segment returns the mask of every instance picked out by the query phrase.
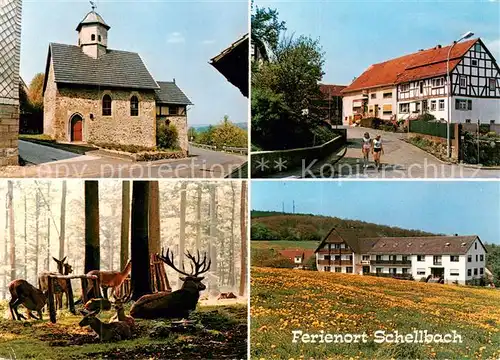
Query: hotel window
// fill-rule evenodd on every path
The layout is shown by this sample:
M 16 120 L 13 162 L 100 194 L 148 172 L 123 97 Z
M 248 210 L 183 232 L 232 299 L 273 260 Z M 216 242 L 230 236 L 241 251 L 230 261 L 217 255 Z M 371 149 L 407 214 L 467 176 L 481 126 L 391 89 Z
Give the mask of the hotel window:
M 445 109 L 445 100 L 439 100 L 439 110 L 442 111 Z
M 400 105 L 400 113 L 409 113 L 409 105 L 411 104 L 407 103 L 403 103 L 401 104 Z
M 478 269 L 476 268 L 474 268 L 474 274 L 475 276 L 478 275 Z
M 480 255 L 480 261 L 484 261 L 484 255 Z
M 389 272 L 393 274 L 396 274 L 397 272 L 397 268 L 389 268 Z
M 376 99 L 377 98 L 376 93 L 371 93 L 373 94 L 370 94 L 371 99 Z
M 331 267 L 329 266 L 325 266 L 324 269 L 325 273 L 327 270 L 328 272 L 331 271 Z
M 450 276 L 459 276 L 459 270 L 457 269 L 451 269 L 450 272 Z
M 376 255 L 376 259 L 377 261 L 381 261 L 382 260 L 382 256 L 380 255 Z
M 436 111 L 436 104 L 437 104 L 436 100 L 431 100 L 431 104 L 430 109 L 432 111 Z
M 458 262 L 459 260 L 459 256 L 453 255 L 451 255 L 450 258 L 450 262 Z
M 346 273 L 353 273 L 353 267 L 346 267 Z
M 468 277 L 472 276 L 472 272 L 471 269 L 468 269 L 467 271 L 467 275 Z
M 331 260 L 330 255 L 324 255 L 324 260 L 330 260 L 330 258 Z
M 402 261 L 404 262 L 408 261 L 408 256 L 402 256 Z
M 342 272 L 342 268 L 340 267 L 335 267 L 335 272 L 340 273 Z
M 435 87 L 443 87 L 444 85 L 444 78 L 442 77 L 440 78 L 438 78 L 432 79 L 432 86 Z
M 480 275 L 482 275 L 484 274 L 484 269 L 482 268 L 480 268 L 480 273 L 479 271 Z
M 403 274 L 407 274 L 408 272 L 408 268 L 402 268 L 402 272 Z
M 426 274 L 425 269 L 417 269 L 417 275 L 424 275 Z
M 390 255 L 389 258 L 390 261 L 396 261 L 397 258 L 396 255 Z
M 383 93 L 383 97 L 384 99 L 391 98 L 392 98 L 392 92 L 386 92 L 388 93 Z
M 370 260 L 370 256 L 368 255 L 363 255 L 362 258 L 362 260 L 366 260 L 364 261 L 369 260 Z
M 494 78 L 489 78 L 489 90 L 491 91 L 495 91 L 496 89 L 496 79 Z
M 462 88 L 466 88 L 467 84 L 467 80 L 466 76 L 460 76 L 459 83 L 460 87 Z
M 341 244 L 334 244 L 334 249 L 340 249 L 341 248 Z
M 417 255 L 417 261 L 421 261 L 419 262 L 425 261 L 425 255 Z
M 477 66 L 478 65 L 478 61 L 476 59 L 472 59 L 471 61 L 471 65 L 473 66 Z
M 376 270 L 377 275 L 378 274 L 382 273 L 383 268 L 377 267 Z

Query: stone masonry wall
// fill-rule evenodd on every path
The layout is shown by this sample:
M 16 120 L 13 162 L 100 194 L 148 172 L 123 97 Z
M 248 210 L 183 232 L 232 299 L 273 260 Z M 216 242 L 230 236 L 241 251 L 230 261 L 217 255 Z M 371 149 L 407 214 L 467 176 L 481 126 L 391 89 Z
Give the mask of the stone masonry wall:
M 171 124 L 175 125 L 177 129 L 179 138 L 179 145 L 182 150 L 188 151 L 188 133 L 187 116 L 162 116 L 157 118 L 157 127 L 161 124 L 165 124 L 166 121 L 169 120 Z
M 18 165 L 18 141 L 19 119 L 19 105 L 12 105 L 0 104 L 0 166 L 11 165 Z

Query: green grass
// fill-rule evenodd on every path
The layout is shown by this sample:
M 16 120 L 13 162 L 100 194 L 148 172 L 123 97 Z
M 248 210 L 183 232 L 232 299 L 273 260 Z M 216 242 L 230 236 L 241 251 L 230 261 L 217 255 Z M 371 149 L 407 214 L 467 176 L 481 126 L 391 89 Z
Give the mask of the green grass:
M 257 249 L 268 249 L 272 248 L 276 250 L 289 249 L 304 249 L 315 250 L 320 243 L 316 241 L 290 241 L 286 240 L 264 241 L 259 241 L 253 240 L 251 243 L 251 247 Z
M 232 305 L 230 306 L 200 306 L 190 317 L 202 325 L 198 331 L 193 333 L 172 333 L 158 336 L 170 321 L 164 320 L 136 320 L 136 328 L 133 332 L 133 338 L 115 343 L 102 343 L 97 340 L 93 331 L 89 327 L 81 328 L 78 324 L 82 315 L 73 315 L 67 311 L 59 311 L 57 324 L 51 324 L 47 319 L 49 314 L 45 313 L 43 321 L 13 321 L 9 319 L 0 319 L 0 358 L 15 359 L 53 359 L 110 358 L 145 358 L 149 359 L 172 358 L 191 358 L 196 359 L 206 355 L 216 358 L 225 357 L 242 357 L 246 354 L 247 322 L 247 310 L 245 305 Z M 104 312 L 99 317 L 104 321 L 108 321 L 113 312 Z M 6 302 L 0 302 L 0 310 L 4 313 L 8 312 Z
M 500 358 L 500 290 L 494 289 L 449 285 L 430 284 L 356 275 L 268 268 L 252 268 L 251 317 L 251 359 L 376 359 L 496 359 Z M 378 329 L 392 334 L 396 329 L 400 334 L 410 334 L 415 330 L 424 330 L 436 334 L 451 333 L 454 329 L 462 338 L 462 343 L 445 344 L 441 343 L 422 344 L 418 343 L 374 343 L 374 333 Z M 293 330 L 301 330 L 305 333 L 317 334 L 321 331 L 332 334 L 361 334 L 366 332 L 369 341 L 349 344 L 343 343 L 292 343 Z

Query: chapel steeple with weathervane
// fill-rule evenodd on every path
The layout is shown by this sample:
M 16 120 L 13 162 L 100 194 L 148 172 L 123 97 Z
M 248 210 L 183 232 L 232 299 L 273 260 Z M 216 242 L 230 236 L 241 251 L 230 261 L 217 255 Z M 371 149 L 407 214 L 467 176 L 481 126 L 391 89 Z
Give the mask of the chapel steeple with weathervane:
M 89 56 L 97 59 L 102 55 L 106 53 L 107 47 L 109 25 L 107 25 L 101 16 L 96 11 L 95 13 L 96 6 L 94 2 L 90 1 L 92 9 L 77 26 L 76 31 L 78 31 L 78 46 L 80 46 L 83 52 Z

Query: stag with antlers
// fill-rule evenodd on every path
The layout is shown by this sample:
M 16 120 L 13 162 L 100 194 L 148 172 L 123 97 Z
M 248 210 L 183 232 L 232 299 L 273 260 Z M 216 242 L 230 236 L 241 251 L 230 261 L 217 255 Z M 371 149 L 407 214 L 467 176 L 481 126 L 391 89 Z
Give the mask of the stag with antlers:
M 168 248 L 165 256 L 162 248 L 162 253 L 157 257 L 176 271 L 185 276 L 180 278 L 183 282 L 181 289 L 171 292 L 162 292 L 142 296 L 131 308 L 130 315 L 135 318 L 149 319 L 164 318 L 187 318 L 190 312 L 195 309 L 199 299 L 200 291 L 205 290 L 206 286 L 201 281 L 205 278 L 200 276 L 209 270 L 211 263 L 210 258 L 207 263 L 207 254 L 205 253 L 201 261 L 199 251 L 195 257 L 188 251 L 185 255 L 190 260 L 191 272 L 190 274 L 175 267 L 172 254 Z

